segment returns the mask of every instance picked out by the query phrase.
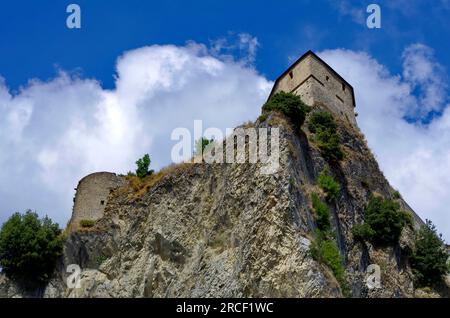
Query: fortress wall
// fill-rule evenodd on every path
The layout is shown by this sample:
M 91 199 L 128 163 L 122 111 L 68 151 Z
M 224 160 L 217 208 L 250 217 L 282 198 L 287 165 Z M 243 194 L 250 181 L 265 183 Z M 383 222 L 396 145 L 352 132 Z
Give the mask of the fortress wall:
M 76 190 L 76 194 L 74 200 L 74 204 L 71 222 L 72 225 L 78 226 L 80 220 L 97 220 L 103 217 L 104 210 L 107 203 L 107 200 L 111 190 L 125 184 L 125 178 L 115 175 L 117 174 L 106 172 L 97 172 L 89 175 L 80 180 Z

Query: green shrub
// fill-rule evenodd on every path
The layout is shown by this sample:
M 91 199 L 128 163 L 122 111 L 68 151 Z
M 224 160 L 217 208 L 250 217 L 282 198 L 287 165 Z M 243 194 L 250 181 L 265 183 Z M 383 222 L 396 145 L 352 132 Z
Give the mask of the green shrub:
M 312 202 L 314 210 L 315 210 L 317 226 L 320 231 L 324 232 L 328 232 L 331 230 L 330 215 L 329 210 L 327 205 L 321 201 L 317 193 L 312 193 Z
M 268 113 L 262 113 L 258 118 L 259 122 L 261 122 L 261 123 L 265 121 L 266 121 L 267 117 L 268 117 Z
M 360 241 L 368 240 L 368 241 L 372 240 L 372 238 L 375 234 L 373 230 L 366 224 L 358 224 L 352 227 L 352 234 L 355 240 Z
M 339 138 L 337 134 L 328 130 L 319 130 L 315 135 L 315 139 L 320 150 L 323 156 L 327 161 L 332 162 L 337 162 L 343 159 L 344 155 L 340 147 L 340 143 Z
M 318 111 L 320 112 L 316 112 L 312 113 L 310 117 L 308 122 L 308 126 L 309 130 L 313 133 L 320 131 L 328 130 L 332 132 L 336 132 L 336 125 L 334 121 L 333 116 L 328 112 L 322 111 Z
M 2 226 L 0 233 L 0 265 L 4 273 L 12 279 L 22 284 L 24 288 L 29 289 L 35 288 L 44 285 L 51 277 L 54 271 L 57 259 L 62 255 L 63 241 L 58 224 L 54 223 L 47 217 L 39 219 L 37 214 L 29 211 L 24 214 L 16 213 L 9 218 Z
M 318 179 L 318 183 L 321 188 L 325 191 L 327 201 L 331 203 L 336 202 L 337 199 L 341 188 L 338 182 L 335 181 L 333 177 L 328 175 L 326 172 L 322 172 L 319 176 Z
M 352 229 L 353 235 L 358 239 L 370 241 L 376 244 L 385 245 L 397 243 L 404 226 L 411 223 L 411 216 L 406 212 L 401 210 L 399 204 L 392 200 L 385 200 L 379 197 L 372 197 L 369 202 L 365 210 L 365 224 Z
M 94 220 L 90 220 L 82 219 L 84 220 L 80 220 L 79 223 L 82 228 L 90 228 L 94 226 L 96 222 Z
M 448 256 L 442 236 L 443 235 L 437 235 L 435 227 L 430 220 L 426 220 L 426 225 L 422 226 L 417 235 L 415 243 L 415 248 L 411 257 L 411 265 L 416 282 L 419 287 L 432 286 L 442 281 L 443 277 L 449 272 L 449 267 L 447 263 Z
M 397 200 L 401 198 L 401 196 L 399 191 L 394 191 L 393 196 L 393 198 Z
M 337 127 L 332 115 L 328 112 L 320 111 L 321 112 L 316 112 L 311 115 L 308 122 L 308 127 L 311 132 L 315 134 L 314 139 L 318 146 L 322 154 L 327 161 L 332 162 L 336 162 L 341 160 L 345 157 L 340 147 L 340 142 L 339 137 L 337 133 Z
M 292 122 L 295 126 L 300 127 L 304 123 L 306 115 L 309 111 L 310 107 L 303 103 L 299 96 L 281 91 L 273 96 L 263 105 L 262 109 L 263 113 L 273 111 L 277 111 L 282 113 L 292 120 Z
M 149 154 L 145 154 L 142 158 L 138 159 L 136 162 L 137 167 L 135 175 L 139 177 L 139 178 L 143 178 L 153 173 L 153 170 L 149 170 L 149 169 L 151 162 Z
M 345 296 L 349 296 L 350 291 L 347 280 L 346 280 L 342 257 L 335 241 L 323 239 L 320 234 L 316 239 L 311 245 L 310 249 L 311 255 L 315 260 L 329 267 L 333 273 L 336 279 L 339 283 L 341 287 L 342 291 Z

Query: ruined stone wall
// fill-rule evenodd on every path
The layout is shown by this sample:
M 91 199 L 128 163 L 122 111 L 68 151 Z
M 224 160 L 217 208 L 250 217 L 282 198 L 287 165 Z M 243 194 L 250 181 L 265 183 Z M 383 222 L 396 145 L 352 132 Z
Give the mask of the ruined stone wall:
M 78 226 L 80 220 L 97 220 L 103 217 L 104 210 L 111 190 L 125 183 L 125 178 L 115 175 L 117 174 L 106 172 L 97 172 L 89 175 L 80 180 L 75 193 L 73 212 L 71 222 L 72 225 Z
M 330 70 L 312 54 L 303 59 L 290 71 L 277 81 L 273 93 L 281 91 L 290 92 L 300 96 L 305 103 L 311 105 L 318 103 L 325 104 L 333 114 L 352 124 L 353 126 L 357 126 L 354 110 L 354 106 L 353 91 L 351 87 Z

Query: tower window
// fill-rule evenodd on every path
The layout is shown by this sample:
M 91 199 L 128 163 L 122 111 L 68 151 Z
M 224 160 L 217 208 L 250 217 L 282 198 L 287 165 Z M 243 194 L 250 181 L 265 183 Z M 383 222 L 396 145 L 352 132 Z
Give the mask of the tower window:
M 330 80 L 329 79 L 329 76 L 326 76 L 326 81 Z
M 345 91 L 345 85 L 346 84 L 342 83 L 342 90 Z
M 104 205 L 105 201 L 103 200 L 101 200 L 100 204 L 101 202 L 101 205 Z
M 289 76 L 292 80 L 293 76 L 293 72 L 291 72 L 293 71 L 289 72 Z

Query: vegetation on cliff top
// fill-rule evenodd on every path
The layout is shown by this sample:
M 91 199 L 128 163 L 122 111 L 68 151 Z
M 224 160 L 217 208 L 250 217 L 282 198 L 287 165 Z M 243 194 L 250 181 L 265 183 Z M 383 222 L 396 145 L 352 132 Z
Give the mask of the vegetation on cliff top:
M 136 161 L 136 169 L 134 173 L 130 171 L 129 173 L 128 171 L 128 176 L 136 176 L 141 179 L 149 175 L 153 174 L 154 171 L 149 169 L 151 162 L 151 160 L 149 154 L 145 154 L 144 156 Z
M 270 98 L 262 107 L 263 115 L 268 112 L 275 111 L 280 112 L 288 117 L 296 127 L 301 127 L 305 121 L 306 115 L 310 110 L 310 107 L 305 104 L 300 98 L 300 97 L 294 94 L 281 91 Z
M 50 218 L 46 217 L 39 219 L 37 214 L 28 210 L 25 214 L 16 213 L 9 218 L 3 225 L 0 231 L 0 265 L 3 271 L 7 276 L 21 284 L 26 288 L 32 289 L 45 284 L 51 277 L 54 271 L 57 259 L 62 255 L 63 240 L 61 234 L 58 224 L 52 222 Z

